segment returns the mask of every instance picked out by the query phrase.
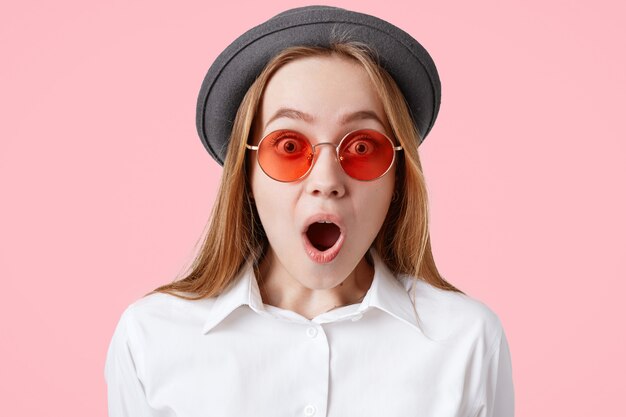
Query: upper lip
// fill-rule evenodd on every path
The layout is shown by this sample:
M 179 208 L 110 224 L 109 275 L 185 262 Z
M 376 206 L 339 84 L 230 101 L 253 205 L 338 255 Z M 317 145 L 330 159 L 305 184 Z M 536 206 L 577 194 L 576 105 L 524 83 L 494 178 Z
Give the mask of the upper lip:
M 333 223 L 339 227 L 341 233 L 344 233 L 345 227 L 342 220 L 340 216 L 330 213 L 316 213 L 305 220 L 303 228 L 301 233 L 306 233 L 310 225 L 316 222 L 325 221 L 329 221 Z

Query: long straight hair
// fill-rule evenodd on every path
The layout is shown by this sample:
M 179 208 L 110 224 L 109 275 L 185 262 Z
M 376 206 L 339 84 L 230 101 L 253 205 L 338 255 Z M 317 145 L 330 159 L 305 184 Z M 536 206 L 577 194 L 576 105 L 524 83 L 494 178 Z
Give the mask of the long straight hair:
M 366 45 L 358 42 L 338 40 L 329 47 L 300 46 L 287 48 L 270 60 L 266 66 L 248 90 L 240 105 L 233 124 L 219 189 L 201 248 L 182 278 L 153 290 L 192 300 L 216 296 L 226 289 L 246 262 L 252 258 L 256 271 L 267 250 L 269 243 L 262 226 L 254 203 L 249 197 L 250 187 L 246 164 L 246 144 L 253 128 L 254 121 L 265 86 L 277 69 L 288 63 L 301 58 L 337 55 L 358 62 L 366 71 L 382 103 L 393 134 L 404 150 L 397 159 L 396 182 L 398 198 L 391 202 L 387 215 L 372 245 L 393 274 L 406 274 L 417 280 L 422 280 L 440 289 L 464 293 L 445 280 L 437 270 L 432 253 L 429 230 L 429 216 L 426 186 L 418 153 L 420 134 L 412 121 L 406 101 L 392 77 L 379 65 L 377 55 Z

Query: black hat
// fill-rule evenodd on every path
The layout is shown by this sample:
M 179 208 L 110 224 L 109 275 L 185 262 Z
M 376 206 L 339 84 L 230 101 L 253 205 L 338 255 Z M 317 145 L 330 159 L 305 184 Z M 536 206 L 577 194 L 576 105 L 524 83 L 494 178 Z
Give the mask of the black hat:
M 307 6 L 287 10 L 242 34 L 219 55 L 209 69 L 202 84 L 197 102 L 196 125 L 198 133 L 206 149 L 219 164 L 223 165 L 232 128 L 237 110 L 246 92 L 271 58 L 290 46 L 329 46 L 335 33 L 348 33 L 348 40 L 366 43 L 378 56 L 379 63 L 393 78 L 405 97 L 413 120 L 423 141 L 435 122 L 440 107 L 441 85 L 436 67 L 428 52 L 411 36 L 397 27 L 377 17 L 330 6 Z

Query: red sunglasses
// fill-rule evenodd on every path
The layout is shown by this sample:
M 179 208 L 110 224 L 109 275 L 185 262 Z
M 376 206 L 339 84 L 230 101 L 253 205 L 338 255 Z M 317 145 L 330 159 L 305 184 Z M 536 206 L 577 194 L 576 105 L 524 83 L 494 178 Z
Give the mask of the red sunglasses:
M 380 178 L 388 172 L 395 160 L 396 151 L 402 150 L 402 146 L 394 146 L 393 142 L 383 133 L 370 129 L 361 129 L 350 132 L 343 137 L 338 145 L 327 142 L 312 145 L 306 136 L 296 131 L 290 130 L 280 130 L 274 131 L 263 137 L 257 146 L 246 144 L 248 149 L 257 151 L 257 159 L 261 168 L 268 176 L 277 181 L 284 182 L 293 182 L 306 176 L 312 168 L 317 147 L 321 145 L 330 145 L 335 147 L 338 160 L 342 168 L 350 177 L 363 181 L 370 181 Z

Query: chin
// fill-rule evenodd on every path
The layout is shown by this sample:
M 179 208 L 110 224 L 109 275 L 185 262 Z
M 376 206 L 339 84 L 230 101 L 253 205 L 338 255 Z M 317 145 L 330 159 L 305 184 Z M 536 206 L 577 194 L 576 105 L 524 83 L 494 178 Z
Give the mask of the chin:
M 320 264 L 311 260 L 305 255 L 305 264 L 294 270 L 299 275 L 309 277 L 310 284 L 317 283 L 316 289 L 326 289 L 331 288 L 337 285 L 347 278 L 352 272 L 360 259 L 347 259 L 345 252 L 344 256 L 339 255 L 333 262 Z

